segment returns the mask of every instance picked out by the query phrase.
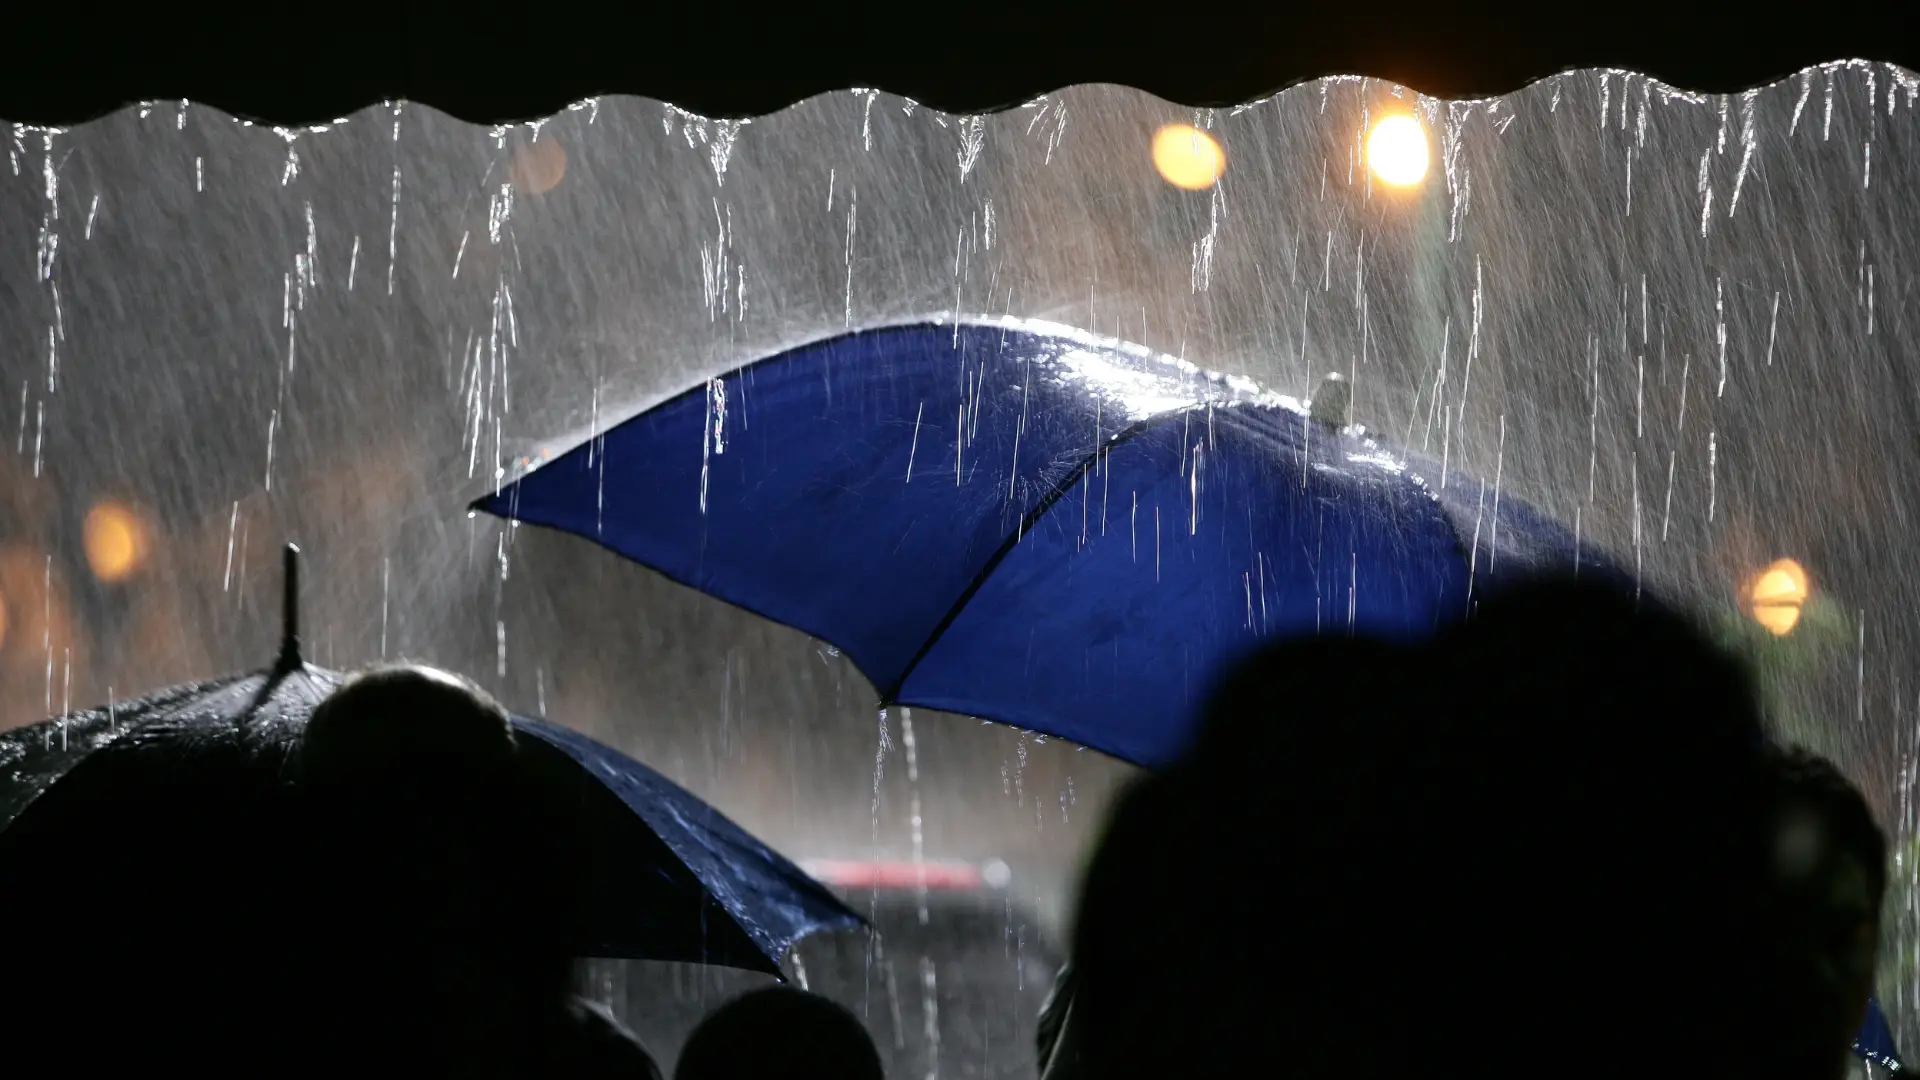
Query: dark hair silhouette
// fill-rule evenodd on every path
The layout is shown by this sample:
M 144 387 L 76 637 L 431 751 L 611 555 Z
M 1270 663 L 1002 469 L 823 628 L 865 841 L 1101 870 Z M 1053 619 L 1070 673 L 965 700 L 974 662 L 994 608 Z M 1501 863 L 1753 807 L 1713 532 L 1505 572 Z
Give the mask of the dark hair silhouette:
M 477 688 L 456 676 L 420 666 L 383 667 L 351 678 L 314 711 L 296 750 L 297 781 L 310 808 L 324 879 L 315 886 L 339 901 L 319 918 L 355 921 L 360 935 L 465 939 L 512 947 L 516 929 L 508 920 L 540 902 L 539 888 L 556 871 L 544 858 L 560 831 L 545 829 L 553 808 L 522 768 L 508 713 Z
M 884 1070 L 876 1047 L 860 1020 L 844 1007 L 822 996 L 786 986 L 774 986 L 746 993 L 717 1008 L 700 1023 L 680 1052 L 673 1080 L 881 1080 Z
M 1457 995 L 1436 1015 L 1449 1030 L 1422 1034 L 1458 1048 L 1463 1060 L 1484 1060 L 1499 1052 L 1594 1074 L 1647 1068 L 1686 1047 L 1700 1047 L 1703 1071 L 1755 1077 L 1778 1068 L 1745 996 L 1768 968 L 1758 943 L 1770 933 L 1763 904 L 1767 827 L 1764 731 L 1746 672 L 1688 620 L 1654 600 L 1601 584 L 1561 579 L 1532 582 L 1491 598 L 1434 649 L 1447 739 L 1477 782 L 1455 783 L 1429 822 L 1434 852 L 1462 883 L 1436 904 L 1436 967 L 1474 972 L 1484 996 Z M 1504 1019 L 1496 1028 L 1475 1012 L 1495 1005 Z
M 440 1071 L 481 1045 L 495 1048 L 487 1068 L 536 1069 L 548 1033 L 563 1020 L 573 963 L 563 931 L 574 863 L 556 794 L 540 785 L 522 761 L 507 712 L 469 682 L 435 669 L 410 665 L 377 669 L 351 678 L 314 710 L 297 747 L 295 773 L 306 813 L 309 867 L 300 928 L 316 1020 L 343 1032 L 331 1040 L 336 1053 L 376 1054 L 412 1069 Z
M 510 769 L 517 745 L 508 713 L 476 685 L 452 673 L 420 665 L 402 664 L 377 667 L 352 676 L 316 707 L 300 738 L 299 764 L 304 784 L 331 786 L 399 782 L 401 790 L 413 790 L 458 770 L 494 774 Z
M 1097 1078 L 1161 1071 L 1230 1074 L 1242 1061 L 1313 1072 L 1375 1064 L 1482 1075 L 1508 1070 L 1619 1076 L 1693 1047 L 1711 1058 L 1704 1069 L 1763 1075 L 1737 989 L 1754 979 L 1765 831 L 1759 718 L 1739 669 L 1676 614 L 1603 584 L 1548 579 L 1484 598 L 1471 620 L 1418 648 L 1331 637 L 1273 645 L 1223 680 L 1187 761 L 1127 792 L 1088 871 L 1076 933 L 1076 1023 L 1084 1023 L 1086 1075 Z

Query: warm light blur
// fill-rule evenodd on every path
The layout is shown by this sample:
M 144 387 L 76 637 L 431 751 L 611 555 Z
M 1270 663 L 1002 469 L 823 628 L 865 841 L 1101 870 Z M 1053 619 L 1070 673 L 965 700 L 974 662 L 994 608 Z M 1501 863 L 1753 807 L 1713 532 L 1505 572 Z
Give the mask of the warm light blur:
M 0 594 L 0 649 L 4 649 L 7 635 L 8 624 L 6 599 L 4 594 Z
M 1419 183 L 1428 172 L 1430 153 L 1427 137 L 1420 123 L 1411 115 L 1395 114 L 1383 118 L 1375 123 L 1367 139 L 1367 162 L 1376 177 L 1385 183 L 1395 186 L 1409 186 Z
M 1756 621 L 1776 636 L 1785 636 L 1791 632 L 1800 618 L 1801 610 L 1798 606 L 1785 605 L 1775 606 L 1756 606 L 1753 611 Z
M 0 595 L 6 599 L 6 648 L 0 650 L 0 731 L 42 719 L 71 705 L 68 692 L 82 698 L 88 691 L 89 642 L 72 611 L 63 562 L 49 559 L 46 552 L 22 545 L 0 546 Z
M 1747 590 L 1748 608 L 1753 618 L 1776 636 L 1786 636 L 1796 627 L 1810 592 L 1808 576 L 1798 563 L 1790 559 L 1780 559 L 1758 575 Z
M 527 194 L 543 194 L 560 185 L 566 171 L 567 157 L 563 147 L 556 138 L 549 134 L 543 135 L 533 142 L 516 148 L 512 156 L 509 167 L 510 177 L 516 189 Z
M 1189 190 L 1203 190 L 1214 184 L 1224 172 L 1226 165 L 1225 152 L 1209 134 L 1187 125 L 1170 124 L 1160 128 L 1154 137 L 1152 155 L 1156 169 L 1169 184 Z
M 103 502 L 96 505 L 87 515 L 84 525 L 84 544 L 88 563 L 95 576 L 104 581 L 113 582 L 124 580 L 140 567 L 147 553 L 147 540 L 143 524 L 131 510 L 117 503 Z

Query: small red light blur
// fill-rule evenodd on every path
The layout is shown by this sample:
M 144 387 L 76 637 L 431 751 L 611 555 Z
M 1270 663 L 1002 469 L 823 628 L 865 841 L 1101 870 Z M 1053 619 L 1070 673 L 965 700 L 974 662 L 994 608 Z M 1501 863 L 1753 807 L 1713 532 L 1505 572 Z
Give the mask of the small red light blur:
M 802 866 L 810 876 L 831 887 L 846 889 L 917 889 L 923 880 L 927 888 L 962 890 L 984 888 L 987 883 L 980 867 L 970 863 L 953 861 L 930 861 L 917 864 L 911 861 L 865 861 L 822 860 L 805 862 Z

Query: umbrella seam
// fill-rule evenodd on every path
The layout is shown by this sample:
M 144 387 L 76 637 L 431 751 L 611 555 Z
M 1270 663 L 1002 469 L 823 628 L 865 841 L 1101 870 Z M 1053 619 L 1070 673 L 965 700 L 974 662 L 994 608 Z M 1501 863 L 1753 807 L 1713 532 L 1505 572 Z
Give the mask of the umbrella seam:
M 909 678 L 937 644 L 1006 557 L 1039 519 L 1082 480 L 1096 463 L 1113 448 L 1122 445 L 1169 418 L 1182 415 L 1196 406 L 1184 407 L 1143 419 L 1115 433 L 1106 444 L 1098 446 L 1031 508 L 1023 514 L 1018 526 L 986 561 L 892 684 L 881 691 L 883 704 L 895 704 Z

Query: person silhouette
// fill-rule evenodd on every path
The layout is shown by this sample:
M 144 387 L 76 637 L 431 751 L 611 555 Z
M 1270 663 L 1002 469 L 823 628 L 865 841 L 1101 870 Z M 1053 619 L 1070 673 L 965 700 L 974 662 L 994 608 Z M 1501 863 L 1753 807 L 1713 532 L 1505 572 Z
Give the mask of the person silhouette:
M 567 926 L 577 903 L 582 853 L 567 813 L 566 792 L 548 785 L 522 758 L 508 713 L 477 687 L 453 674 L 418 665 L 396 665 L 354 675 L 315 709 L 298 743 L 296 776 L 308 814 L 311 869 L 301 925 L 312 989 L 306 1002 L 337 1055 L 349 1060 L 382 1060 L 421 1073 L 510 1076 L 658 1075 L 650 1054 L 609 1016 L 572 995 L 575 962 Z
M 1676 613 L 1603 582 L 1548 579 L 1485 595 L 1474 617 L 1419 646 L 1330 637 L 1274 644 L 1239 666 L 1219 684 L 1189 755 L 1170 770 L 1142 780 L 1119 799 L 1084 882 L 1073 953 L 1078 971 L 1072 1010 L 1085 1076 L 1232 1073 L 1249 1060 L 1276 1074 L 1311 1075 L 1368 1064 L 1437 1075 L 1530 1075 L 1549 1062 L 1554 1073 L 1614 1077 L 1664 1066 L 1676 1046 L 1713 1047 L 1712 1059 L 1686 1068 L 1730 1077 L 1785 1076 L 1749 1011 L 1768 962 L 1753 945 L 1768 932 L 1766 894 L 1770 827 L 1763 730 L 1741 670 Z
M 1773 867 L 1780 907 L 1770 939 L 1777 977 L 1758 998 L 1761 1019 L 1777 1034 L 1778 1054 L 1799 1075 L 1821 1080 L 1844 1076 L 1850 1063 L 1848 1048 L 1866 1020 L 1876 972 L 1881 910 L 1887 883 L 1887 842 L 1862 793 L 1829 761 L 1801 746 L 1776 749 L 1770 761 L 1775 793 Z

